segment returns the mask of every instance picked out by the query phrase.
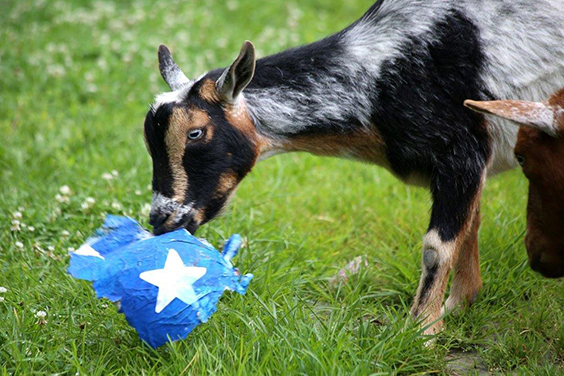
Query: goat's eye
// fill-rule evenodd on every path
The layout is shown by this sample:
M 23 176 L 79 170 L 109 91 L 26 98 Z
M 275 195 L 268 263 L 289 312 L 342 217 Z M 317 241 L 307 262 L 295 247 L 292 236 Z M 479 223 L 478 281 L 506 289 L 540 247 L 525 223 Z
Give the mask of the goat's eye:
M 525 159 L 522 155 L 516 154 L 515 156 L 520 166 L 523 166 L 525 163 Z
M 188 133 L 188 138 L 191 140 L 196 140 L 202 137 L 203 133 L 203 130 L 199 129 L 195 129 L 197 130 L 193 130 Z

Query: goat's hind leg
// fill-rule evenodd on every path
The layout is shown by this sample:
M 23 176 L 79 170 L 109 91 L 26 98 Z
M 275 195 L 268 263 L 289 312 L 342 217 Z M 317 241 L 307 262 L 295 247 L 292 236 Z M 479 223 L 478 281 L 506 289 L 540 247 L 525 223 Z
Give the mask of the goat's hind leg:
M 476 215 L 479 198 L 484 179 L 484 171 L 466 171 L 457 173 L 438 175 L 432 183 L 431 190 L 433 197 L 433 205 L 429 230 L 423 241 L 422 273 L 417 293 L 411 312 L 414 317 L 423 319 L 423 324 L 429 325 L 424 334 L 435 334 L 443 327 L 440 320 L 442 304 L 450 272 L 458 259 L 459 252 L 463 249 Z M 457 283 L 465 283 L 466 279 L 460 276 Z M 462 263 L 469 256 L 465 253 L 461 261 Z

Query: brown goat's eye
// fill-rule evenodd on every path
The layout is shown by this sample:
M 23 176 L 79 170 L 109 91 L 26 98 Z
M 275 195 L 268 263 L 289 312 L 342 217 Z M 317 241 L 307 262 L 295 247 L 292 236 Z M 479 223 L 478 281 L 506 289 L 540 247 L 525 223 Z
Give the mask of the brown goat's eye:
M 191 140 L 196 140 L 202 137 L 203 133 L 203 130 L 201 129 L 194 129 L 196 130 L 191 130 L 188 134 L 188 138 Z
M 515 156 L 517 161 L 521 167 L 522 166 L 525 164 L 525 158 L 521 155 L 517 154 Z

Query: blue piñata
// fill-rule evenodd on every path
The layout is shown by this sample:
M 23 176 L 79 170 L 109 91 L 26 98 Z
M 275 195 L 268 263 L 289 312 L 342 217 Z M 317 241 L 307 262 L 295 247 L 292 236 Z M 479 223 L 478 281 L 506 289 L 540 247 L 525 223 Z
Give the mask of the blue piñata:
M 125 316 L 129 324 L 138 331 L 140 338 L 155 348 L 171 340 L 183 339 L 199 324 L 205 322 L 216 310 L 217 302 L 225 290 L 232 290 L 244 295 L 248 285 L 253 276 L 249 274 L 242 276 L 230 261 L 237 253 L 242 241 L 240 235 L 233 235 L 227 242 L 221 254 L 205 241 L 201 241 L 182 229 L 159 236 L 154 236 L 142 228 L 132 218 L 113 216 L 108 216 L 102 228 L 98 229 L 93 237 L 76 251 L 72 252 L 68 272 L 75 278 L 92 281 L 98 298 L 104 297 L 114 302 L 119 302 L 120 310 Z

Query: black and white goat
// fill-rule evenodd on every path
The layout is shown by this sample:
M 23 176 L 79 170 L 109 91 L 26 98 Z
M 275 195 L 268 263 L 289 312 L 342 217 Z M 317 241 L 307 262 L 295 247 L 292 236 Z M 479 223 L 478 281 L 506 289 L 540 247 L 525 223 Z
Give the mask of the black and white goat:
M 150 221 L 156 234 L 183 227 L 193 232 L 220 212 L 237 186 L 258 160 L 281 152 L 298 151 L 356 159 L 384 166 L 405 182 L 427 186 L 431 191 L 433 203 L 428 231 L 423 241 L 422 275 L 412 310 L 413 315 L 433 324 L 426 333 L 436 332 L 440 327 L 441 306 L 450 272 L 454 267 L 454 277 L 446 309 L 474 300 L 481 286 L 477 240 L 480 196 L 486 177 L 516 166 L 513 153 L 517 128 L 499 119 L 490 119 L 464 108 L 463 103 L 466 98 L 486 100 L 514 97 L 537 102 L 564 85 L 564 0 L 381 0 L 349 27 L 320 41 L 256 60 L 252 43 L 245 42 L 237 59 L 227 68 L 212 71 L 195 80 L 189 80 L 176 65 L 166 47 L 159 47 L 160 73 L 173 91 L 157 97 L 145 120 L 145 137 L 153 162 L 153 202 Z

